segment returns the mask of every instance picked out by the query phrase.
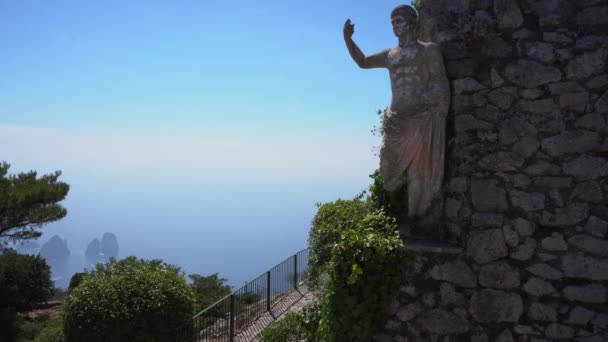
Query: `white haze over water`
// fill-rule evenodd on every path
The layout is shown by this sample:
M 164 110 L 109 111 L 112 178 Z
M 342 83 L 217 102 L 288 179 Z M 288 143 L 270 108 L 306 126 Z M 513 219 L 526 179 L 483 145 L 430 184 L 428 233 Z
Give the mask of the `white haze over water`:
M 131 255 L 148 259 L 157 258 L 181 267 L 186 274 L 208 275 L 217 272 L 234 286 L 241 286 L 306 246 L 310 223 L 316 210 L 315 203 L 351 198 L 371 184 L 368 176 L 378 165 L 371 151 L 375 139 L 348 139 L 343 137 L 259 134 L 259 140 L 254 134 L 220 138 L 211 134 L 196 136 L 160 135 L 85 135 L 37 127 L 0 125 L 0 159 L 11 163 L 10 174 L 34 169 L 41 174 L 62 169 L 61 180 L 70 184 L 70 191 L 63 205 L 69 210 L 66 218 L 41 228 L 44 234 L 37 242 L 42 244 L 56 234 L 67 240 L 71 256 L 62 266 L 55 266 L 53 277 L 62 277 L 56 285 L 66 286 L 72 273 L 80 271 L 86 266 L 84 252 L 88 243 L 95 238 L 101 239 L 104 232 L 113 232 L 117 237 L 120 249 L 119 258 Z

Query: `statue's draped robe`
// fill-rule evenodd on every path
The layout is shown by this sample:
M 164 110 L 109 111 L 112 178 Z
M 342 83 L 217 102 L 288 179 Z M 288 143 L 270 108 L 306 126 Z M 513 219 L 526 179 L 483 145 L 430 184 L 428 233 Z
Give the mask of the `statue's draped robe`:
M 407 171 L 408 195 L 408 216 L 420 216 L 428 209 L 435 198 L 440 199 L 444 170 L 445 140 L 445 121 L 447 109 L 440 106 L 427 106 L 424 111 L 413 113 L 394 113 L 389 108 L 385 111 L 382 123 L 384 133 L 382 147 L 380 153 L 380 173 L 384 181 L 385 189 L 389 191 L 394 191 L 402 185 L 404 171 Z

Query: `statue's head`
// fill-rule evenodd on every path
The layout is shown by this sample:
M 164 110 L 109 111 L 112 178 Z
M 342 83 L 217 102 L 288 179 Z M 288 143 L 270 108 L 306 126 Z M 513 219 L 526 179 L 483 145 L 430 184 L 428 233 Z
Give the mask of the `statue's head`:
M 408 5 L 400 5 L 392 10 L 391 15 L 391 21 L 395 35 L 399 37 L 406 33 L 414 30 L 416 26 L 418 16 L 414 8 Z

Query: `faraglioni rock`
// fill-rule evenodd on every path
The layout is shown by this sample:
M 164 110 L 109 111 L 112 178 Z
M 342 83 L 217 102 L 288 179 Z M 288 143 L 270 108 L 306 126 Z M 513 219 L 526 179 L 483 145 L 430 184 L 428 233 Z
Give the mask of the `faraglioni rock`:
M 52 260 L 63 259 L 69 256 L 70 252 L 67 245 L 67 240 L 61 239 L 58 235 L 54 235 L 50 240 L 43 244 L 40 250 L 40 255 L 48 260 Z
M 87 248 L 85 252 L 85 256 L 90 259 L 96 259 L 100 256 L 101 250 L 101 245 L 100 241 L 96 238 L 90 242 L 87 246 Z
M 102 238 L 101 245 L 101 251 L 104 255 L 106 257 L 114 257 L 114 258 L 118 256 L 119 248 L 116 236 L 113 233 L 105 232 Z

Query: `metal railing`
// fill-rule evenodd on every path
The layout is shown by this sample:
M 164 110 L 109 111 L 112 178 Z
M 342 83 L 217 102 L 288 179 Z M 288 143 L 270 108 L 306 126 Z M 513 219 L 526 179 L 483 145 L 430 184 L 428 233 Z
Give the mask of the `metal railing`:
M 178 341 L 217 342 L 224 341 L 231 342 L 243 340 L 251 340 L 265 327 L 287 310 L 279 304 L 282 300 L 296 291 L 301 295 L 300 288 L 308 268 L 308 249 L 303 249 L 245 285 L 194 316 L 192 324 L 182 330 L 178 337 Z

